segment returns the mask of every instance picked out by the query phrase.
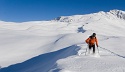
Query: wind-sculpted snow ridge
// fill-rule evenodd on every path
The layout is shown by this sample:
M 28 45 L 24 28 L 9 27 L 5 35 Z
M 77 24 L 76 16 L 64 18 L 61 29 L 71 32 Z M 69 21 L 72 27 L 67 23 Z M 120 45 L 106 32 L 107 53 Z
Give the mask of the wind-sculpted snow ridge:
M 34 34 L 36 35 L 33 35 L 29 33 L 28 34 L 24 32 L 17 31 L 16 33 L 14 30 L 14 32 L 10 30 L 10 31 L 7 30 L 6 32 L 6 29 L 4 33 L 3 29 L 0 33 L 1 33 L 0 38 L 1 42 L 0 43 L 0 66 L 3 67 L 1 68 L 6 67 L 10 65 L 23 62 L 33 57 L 37 56 L 41 54 L 47 53 L 59 50 L 66 47 L 79 43 L 83 42 L 84 38 L 84 34 L 81 33 L 77 34 L 78 33 L 70 34 L 65 34 L 54 36 L 41 36 Z M 75 37 L 76 39 L 73 38 Z M 81 38 L 79 39 L 76 38 Z M 8 40 L 5 40 L 6 39 Z
M 44 72 L 47 72 L 52 68 L 55 66 L 56 66 L 56 61 L 63 58 L 73 55 L 76 55 L 78 50 L 79 50 L 79 47 L 75 45 L 73 45 L 68 47 L 67 47 L 57 51 L 48 53 L 42 54 L 38 56 L 28 60 L 22 63 L 17 64 L 10 66 L 6 68 L 1 69 L 0 72 L 14 72 L 12 71 L 17 72 L 42 72 L 40 71 Z

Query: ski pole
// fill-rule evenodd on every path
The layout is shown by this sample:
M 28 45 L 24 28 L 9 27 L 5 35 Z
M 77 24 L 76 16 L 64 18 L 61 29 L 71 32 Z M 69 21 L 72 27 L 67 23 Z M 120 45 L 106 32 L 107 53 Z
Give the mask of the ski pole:
M 86 49 L 85 56 L 86 56 L 87 51 L 87 47 Z
M 88 50 L 87 50 L 89 46 L 88 44 L 86 48 L 85 57 L 86 55 L 86 54 Z
M 99 50 L 97 46 L 98 53 L 99 55 Z

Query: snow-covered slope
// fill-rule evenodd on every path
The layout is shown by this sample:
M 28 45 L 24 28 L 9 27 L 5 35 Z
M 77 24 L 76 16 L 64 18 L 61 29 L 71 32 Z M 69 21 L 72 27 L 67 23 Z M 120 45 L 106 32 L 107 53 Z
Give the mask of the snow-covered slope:
M 125 44 L 124 45 L 125 37 L 125 32 L 124 34 L 125 28 L 125 12 L 120 10 L 112 10 L 108 12 L 99 11 L 101 12 L 84 15 L 64 16 L 59 17 L 54 20 L 48 21 L 35 21 L 19 23 L 9 22 L 0 21 L 0 65 L 2 68 L 1 70 L 0 68 L 0 72 L 107 72 L 124 72 L 125 70 L 125 64 L 124 66 L 125 60 L 125 48 L 124 50 Z M 89 56 L 85 56 L 87 45 L 84 40 L 94 32 L 97 33 L 97 37 L 99 41 L 99 51 L 100 57 L 97 58 Z

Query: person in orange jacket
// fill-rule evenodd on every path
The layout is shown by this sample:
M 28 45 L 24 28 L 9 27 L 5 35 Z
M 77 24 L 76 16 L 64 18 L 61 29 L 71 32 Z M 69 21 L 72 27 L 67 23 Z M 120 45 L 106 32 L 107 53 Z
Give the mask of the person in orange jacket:
M 85 40 L 85 42 L 88 44 L 89 48 L 89 52 L 92 47 L 93 49 L 93 55 L 95 52 L 95 42 L 97 47 L 98 47 L 98 41 L 96 37 L 96 33 L 93 33 L 90 37 Z

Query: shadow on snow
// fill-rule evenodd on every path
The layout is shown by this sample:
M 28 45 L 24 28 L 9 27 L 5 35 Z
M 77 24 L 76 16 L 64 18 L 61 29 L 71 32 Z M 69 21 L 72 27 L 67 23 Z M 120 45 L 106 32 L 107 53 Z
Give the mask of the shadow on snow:
M 0 69 L 0 72 L 48 72 L 51 68 L 55 66 L 57 60 L 63 58 L 73 55 L 75 55 L 76 54 L 78 49 L 79 49 L 79 47 L 75 45 L 74 45 L 67 47 L 57 51 L 44 54 L 38 56 L 30 59 L 24 62 L 9 66 L 9 67 L 4 68 Z

